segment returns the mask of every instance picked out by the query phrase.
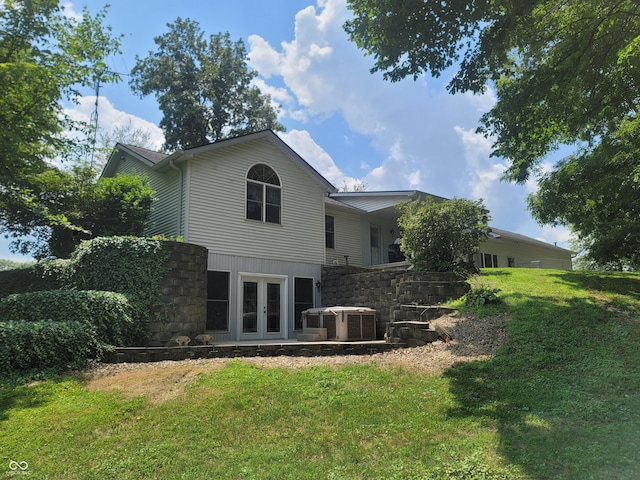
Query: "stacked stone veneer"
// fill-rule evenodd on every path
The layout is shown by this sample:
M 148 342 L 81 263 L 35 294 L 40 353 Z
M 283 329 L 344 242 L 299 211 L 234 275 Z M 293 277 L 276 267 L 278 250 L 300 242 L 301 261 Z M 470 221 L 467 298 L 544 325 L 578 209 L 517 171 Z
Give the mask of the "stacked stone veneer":
M 159 303 L 152 308 L 152 319 L 149 326 L 150 336 L 147 345 L 153 347 L 160 347 L 176 345 L 175 339 L 180 336 L 187 336 L 193 340 L 196 336 L 205 332 L 206 324 L 207 278 L 207 267 L 208 253 L 205 247 L 187 243 L 175 242 L 162 242 L 164 251 L 171 255 L 166 264 L 168 271 L 160 286 L 160 296 Z
M 384 338 L 388 322 L 411 320 L 406 315 L 407 309 L 402 305 L 415 305 L 428 306 L 447 301 L 449 299 L 460 297 L 470 290 L 470 285 L 456 273 L 420 272 L 408 270 L 408 263 L 367 268 L 343 265 L 339 266 L 324 266 L 322 273 L 322 306 L 364 306 L 374 308 L 377 313 L 377 338 Z

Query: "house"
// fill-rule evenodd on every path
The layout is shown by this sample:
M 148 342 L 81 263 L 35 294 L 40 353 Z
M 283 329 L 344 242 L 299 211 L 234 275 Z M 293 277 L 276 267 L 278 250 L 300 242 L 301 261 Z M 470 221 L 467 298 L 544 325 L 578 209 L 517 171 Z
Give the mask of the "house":
M 327 250 L 327 262 L 345 263 L 346 259 L 354 264 L 367 266 L 390 262 L 398 254 L 393 248 L 399 235 L 397 223 L 398 215 L 394 205 L 431 196 L 437 200 L 445 199 L 416 190 L 406 191 L 366 192 L 343 192 L 333 193 L 326 201 L 326 216 L 331 217 L 327 223 L 335 225 L 335 248 Z M 522 235 L 491 227 L 488 239 L 480 244 L 479 250 L 474 259 L 477 267 L 482 268 L 510 267 L 529 268 L 572 269 L 572 251 Z
M 208 274 L 207 331 L 214 334 L 216 341 L 294 338 L 300 327 L 300 311 L 321 305 L 320 291 L 322 266 L 327 264 L 376 265 L 390 262 L 390 248 L 398 237 L 396 203 L 428 195 L 419 191 L 341 193 L 277 136 L 271 131 L 267 130 L 169 154 L 164 154 L 133 146 L 117 144 L 102 173 L 106 178 L 122 172 L 146 174 L 156 194 L 150 218 L 149 235 L 161 234 L 208 248 Z M 495 238 L 487 241 L 478 260 L 485 266 L 533 266 L 537 258 L 540 266 L 549 266 L 546 259 L 562 259 L 562 266 L 570 268 L 571 252 L 500 230 Z

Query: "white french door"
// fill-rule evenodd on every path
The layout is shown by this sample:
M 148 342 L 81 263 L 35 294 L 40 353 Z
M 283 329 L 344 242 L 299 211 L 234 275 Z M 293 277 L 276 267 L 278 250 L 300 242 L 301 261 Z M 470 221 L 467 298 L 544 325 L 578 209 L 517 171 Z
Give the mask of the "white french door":
M 238 329 L 240 340 L 261 339 L 273 339 L 284 338 L 286 334 L 286 327 L 285 323 L 287 306 L 286 299 L 286 277 L 268 276 L 240 275 L 240 314 Z

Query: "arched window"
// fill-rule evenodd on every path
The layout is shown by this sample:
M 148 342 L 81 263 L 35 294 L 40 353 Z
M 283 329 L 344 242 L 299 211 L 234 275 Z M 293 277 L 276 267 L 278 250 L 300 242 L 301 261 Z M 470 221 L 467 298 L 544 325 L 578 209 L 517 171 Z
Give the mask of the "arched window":
M 281 189 L 279 177 L 272 168 L 264 164 L 257 164 L 250 169 L 247 175 L 246 218 L 249 219 L 281 224 Z

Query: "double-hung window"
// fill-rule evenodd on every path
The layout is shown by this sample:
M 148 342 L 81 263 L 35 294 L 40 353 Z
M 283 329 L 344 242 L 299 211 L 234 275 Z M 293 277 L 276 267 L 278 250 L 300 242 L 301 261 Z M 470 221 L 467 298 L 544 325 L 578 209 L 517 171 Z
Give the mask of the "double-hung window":
M 229 331 L 229 272 L 219 271 L 207 271 L 207 307 L 206 330 L 211 331 Z
M 313 302 L 314 294 L 313 287 L 314 283 L 312 278 L 306 278 L 296 277 L 294 283 L 294 316 L 295 314 L 294 323 L 294 327 L 297 331 L 302 329 L 302 311 L 313 308 L 314 304 Z
M 274 170 L 268 166 L 263 164 L 257 164 L 250 169 L 247 175 L 246 218 L 265 222 L 281 224 L 281 210 L 282 206 L 281 197 L 281 185 L 278 176 Z
M 325 215 L 325 248 L 330 249 L 335 249 L 335 221 L 334 217 L 329 215 Z

